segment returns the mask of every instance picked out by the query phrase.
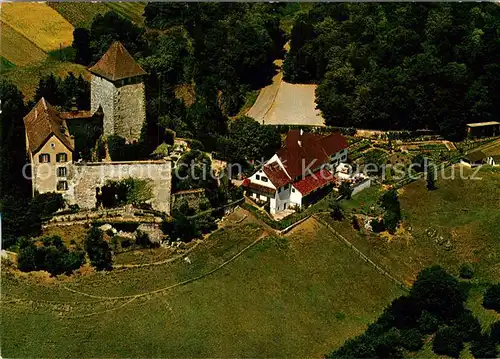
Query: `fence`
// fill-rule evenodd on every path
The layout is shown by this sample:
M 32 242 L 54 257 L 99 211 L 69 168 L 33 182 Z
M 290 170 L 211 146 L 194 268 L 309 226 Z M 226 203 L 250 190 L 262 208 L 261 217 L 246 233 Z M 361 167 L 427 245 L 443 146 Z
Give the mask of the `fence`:
M 339 238 L 350 248 L 355 252 L 366 262 L 370 264 L 378 271 L 389 279 L 395 283 L 405 291 L 409 291 L 409 288 L 375 263 L 358 249 L 344 237 L 339 233 L 325 221 L 318 216 L 317 215 L 313 215 L 318 221 L 324 225 L 333 233 Z

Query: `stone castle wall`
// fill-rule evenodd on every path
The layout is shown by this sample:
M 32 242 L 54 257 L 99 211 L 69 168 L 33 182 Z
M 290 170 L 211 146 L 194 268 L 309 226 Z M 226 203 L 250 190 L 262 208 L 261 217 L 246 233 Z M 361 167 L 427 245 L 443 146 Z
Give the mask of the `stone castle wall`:
M 146 118 L 146 108 L 145 87 L 141 77 L 130 78 L 113 82 L 109 81 L 102 77 L 98 76 L 92 74 L 91 85 L 91 111 L 95 112 L 101 104 L 104 113 L 103 126 L 103 132 L 105 136 L 116 135 L 123 137 L 129 142 L 138 141 Z
M 116 88 L 113 83 L 99 76 L 92 74 L 91 77 L 91 112 L 93 113 L 101 106 L 104 114 L 103 123 L 103 132 L 104 136 L 110 136 L 115 134 L 114 121 L 115 111 L 115 102 Z
M 141 179 L 148 180 L 152 185 L 153 196 L 151 202 L 152 208 L 156 210 L 170 214 L 170 199 L 172 179 L 171 178 L 171 161 L 136 161 L 134 162 L 119 162 L 77 163 L 71 164 L 68 181 L 69 187 L 63 196 L 66 201 L 70 204 L 76 204 L 81 208 L 88 209 L 95 208 L 97 204 L 96 191 L 103 186 L 109 181 L 116 181 L 128 178 Z
M 116 88 L 114 122 L 114 133 L 124 138 L 129 142 L 137 141 L 140 137 L 142 129 L 146 119 L 146 114 L 145 87 L 143 82 L 137 78 L 135 79 L 126 79 L 124 84 Z

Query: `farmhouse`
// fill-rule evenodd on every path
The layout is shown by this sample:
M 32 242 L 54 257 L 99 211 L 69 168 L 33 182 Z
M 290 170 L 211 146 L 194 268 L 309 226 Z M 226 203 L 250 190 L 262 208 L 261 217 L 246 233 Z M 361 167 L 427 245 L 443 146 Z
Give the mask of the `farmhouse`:
M 487 165 L 500 166 L 500 139 L 494 141 L 480 147 L 466 154 L 462 159 L 462 163 L 473 167 L 486 164 Z
M 91 94 L 91 111 L 79 111 L 75 108 L 68 112 L 59 112 L 42 97 L 24 119 L 27 151 L 30 163 L 31 177 L 33 194 L 52 192 L 60 193 L 69 204 L 76 204 L 82 208 L 95 208 L 101 189 L 109 181 L 117 181 L 128 178 L 147 180 L 151 189 L 150 205 L 155 209 L 169 214 L 170 208 L 171 176 L 171 160 L 116 162 L 109 161 L 88 163 L 74 160 L 78 133 L 70 131 L 78 127 L 71 124 L 78 122 L 98 124 L 103 130 L 104 137 L 118 135 L 125 138 L 128 143 L 138 141 L 145 119 L 145 95 L 142 77 L 145 73 L 120 43 L 115 42 L 101 59 L 89 69 L 92 73 Z
M 338 132 L 326 136 L 295 130 L 288 132 L 284 145 L 272 158 L 267 161 L 261 169 L 245 180 L 242 185 L 247 190 L 247 195 L 256 200 L 268 202 L 270 213 L 274 214 L 289 208 L 300 208 L 304 205 L 312 202 L 339 180 L 335 175 L 335 170 L 340 163 L 347 160 L 347 150 L 348 144 L 347 139 Z

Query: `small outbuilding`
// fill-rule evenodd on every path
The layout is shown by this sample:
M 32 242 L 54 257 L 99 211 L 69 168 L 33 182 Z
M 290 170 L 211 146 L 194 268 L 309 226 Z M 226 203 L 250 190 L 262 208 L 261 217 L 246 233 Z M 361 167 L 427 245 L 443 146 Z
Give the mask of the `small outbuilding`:
M 500 136 L 500 122 L 490 121 L 491 122 L 471 123 L 467 124 L 467 133 L 468 137 L 491 137 Z

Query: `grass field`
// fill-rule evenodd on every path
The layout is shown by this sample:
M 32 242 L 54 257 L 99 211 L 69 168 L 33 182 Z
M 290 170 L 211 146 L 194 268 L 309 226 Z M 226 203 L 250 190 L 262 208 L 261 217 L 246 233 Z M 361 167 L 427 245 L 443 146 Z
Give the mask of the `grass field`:
M 118 14 L 124 17 L 129 19 L 133 22 L 137 24 L 143 24 L 144 20 L 143 16 L 144 10 L 146 3 L 144 2 L 106 2 L 106 6 L 107 6 L 112 10 Z
M 17 66 L 5 58 L 1 56 L 0 57 L 0 72 L 11 69 L 16 67 Z
M 348 221 L 331 223 L 335 228 L 367 255 L 405 283 L 410 284 L 420 270 L 434 263 L 439 263 L 456 275 L 461 264 L 469 262 L 473 265 L 478 279 L 491 282 L 498 282 L 500 278 L 500 173 L 486 169 L 478 174 L 483 180 L 457 179 L 452 180 L 438 179 L 438 190 L 428 191 L 423 180 L 416 181 L 402 188 L 399 195 L 404 217 L 403 230 L 399 230 L 396 235 L 389 239 L 360 233 L 354 230 Z M 345 207 L 352 208 L 361 203 L 368 209 L 374 206 L 379 194 L 374 188 L 371 192 L 362 192 L 351 201 L 345 203 Z M 464 174 L 468 176 L 472 174 L 472 170 L 464 168 Z M 447 250 L 445 244 L 449 239 L 452 249 Z
M 19 33 L 10 26 L 2 22 L 0 25 L 0 54 L 1 56 L 17 66 L 24 66 L 39 63 L 47 58 L 47 54 L 38 47 L 35 44 Z M 5 4 L 3 4 L 2 9 Z
M 50 7 L 46 3 L 30 2 L 25 2 L 21 3 L 3 3 L 2 5 L 0 18 L 3 24 L 7 24 L 20 34 L 44 51 L 49 51 L 70 46 L 73 39 L 73 26 L 56 11 Z
M 339 346 L 347 338 L 361 333 L 392 299 L 401 294 L 399 289 L 358 257 L 327 230 L 312 219 L 295 229 L 285 238 L 266 237 L 227 265 L 209 276 L 156 294 L 150 292 L 199 275 L 216 268 L 266 233 L 260 225 L 250 222 L 249 217 L 242 222 L 231 225 L 217 232 L 189 255 L 191 265 L 182 260 L 165 265 L 128 270 L 84 275 L 69 281 L 42 278 L 37 281 L 2 272 L 3 300 L 16 298 L 24 300 L 3 303 L 1 332 L 3 356 L 98 357 L 284 357 L 318 357 Z M 87 298 L 63 289 L 62 284 L 78 291 L 106 297 L 146 294 L 135 298 Z
M 2 74 L 3 78 L 12 82 L 25 96 L 26 101 L 33 98 L 40 79 L 42 77 L 52 73 L 56 76 L 65 77 L 69 72 L 73 72 L 77 76 L 81 74 L 89 80 L 89 74 L 84 66 L 68 62 L 62 62 L 49 58 L 46 60 L 36 65 L 23 67 L 18 67 Z
M 77 2 L 49 2 L 49 6 L 55 10 L 65 18 L 69 22 L 75 27 L 80 27 L 89 28 L 95 16 L 99 14 L 104 14 L 111 10 L 105 3 Z

